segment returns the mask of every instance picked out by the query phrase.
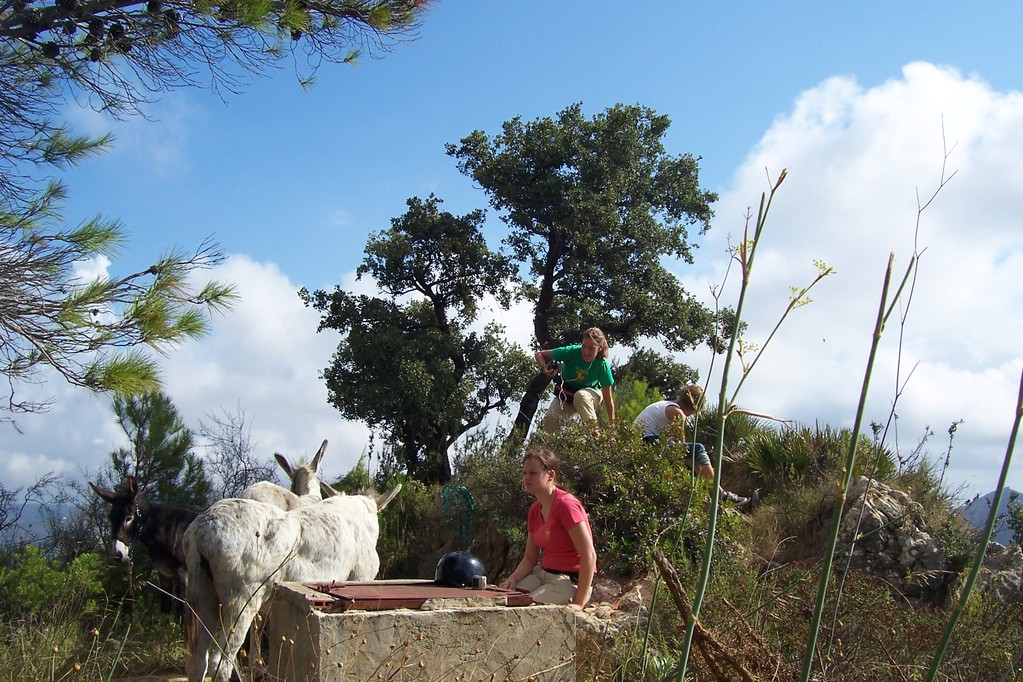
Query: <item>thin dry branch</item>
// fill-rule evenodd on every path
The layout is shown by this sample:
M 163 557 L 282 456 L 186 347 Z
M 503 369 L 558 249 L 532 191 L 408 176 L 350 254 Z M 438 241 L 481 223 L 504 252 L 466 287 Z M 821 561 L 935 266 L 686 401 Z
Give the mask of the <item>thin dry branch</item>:
M 718 680 L 729 680 L 738 679 L 744 682 L 760 682 L 766 679 L 773 679 L 782 665 L 780 659 L 756 633 L 739 611 L 729 604 L 736 617 L 736 628 L 743 632 L 742 640 L 746 645 L 743 651 L 736 651 L 724 645 L 717 636 L 698 621 L 694 622 L 690 604 L 681 581 L 674 567 L 660 551 L 654 550 L 653 558 L 678 609 L 685 622 L 694 624 L 693 641 L 704 662 Z M 762 669 L 766 666 L 774 669 L 771 677 L 765 678 L 752 671 L 753 667 Z

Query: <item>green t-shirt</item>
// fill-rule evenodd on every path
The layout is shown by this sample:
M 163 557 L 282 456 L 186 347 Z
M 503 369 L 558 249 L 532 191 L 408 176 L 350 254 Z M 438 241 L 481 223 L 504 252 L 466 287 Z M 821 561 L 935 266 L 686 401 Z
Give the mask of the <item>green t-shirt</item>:
M 551 349 L 551 355 L 552 360 L 561 364 L 561 374 L 566 385 L 574 391 L 583 388 L 591 388 L 598 389 L 614 385 L 614 381 L 611 371 L 610 365 L 606 359 L 598 358 L 588 363 L 583 361 L 581 351 L 582 346 L 581 344 Z

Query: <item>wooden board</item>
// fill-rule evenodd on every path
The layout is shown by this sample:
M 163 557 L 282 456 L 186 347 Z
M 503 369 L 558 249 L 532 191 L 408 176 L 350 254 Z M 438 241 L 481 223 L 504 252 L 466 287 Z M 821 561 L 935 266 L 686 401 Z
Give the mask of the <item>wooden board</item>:
M 401 608 L 420 609 L 427 600 L 478 600 L 489 605 L 512 606 L 525 606 L 533 603 L 530 593 L 490 586 L 484 589 L 463 588 L 440 586 L 429 580 L 410 580 L 406 581 L 381 581 L 334 583 L 303 583 L 310 589 L 322 594 L 322 598 L 310 598 L 311 605 L 318 610 L 333 611 L 363 610 L 371 611 Z

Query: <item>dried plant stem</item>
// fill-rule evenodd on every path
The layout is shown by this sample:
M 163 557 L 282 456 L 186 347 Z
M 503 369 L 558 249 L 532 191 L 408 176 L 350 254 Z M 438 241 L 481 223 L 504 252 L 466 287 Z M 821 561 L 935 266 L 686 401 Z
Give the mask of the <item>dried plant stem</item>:
M 734 655 L 710 632 L 705 629 L 692 615 L 681 580 L 672 565 L 660 551 L 654 549 L 653 558 L 680 613 L 686 621 L 694 624 L 694 642 L 707 664 L 714 672 L 717 677 L 723 679 L 732 679 L 725 673 L 726 669 L 737 675 L 745 682 L 755 682 L 760 679 L 755 673 L 750 670 Z M 777 660 L 762 641 L 758 641 L 766 656 L 778 666 Z
M 716 493 L 720 490 L 722 471 L 721 460 L 724 449 L 724 427 L 728 406 L 726 402 L 728 376 L 738 337 L 746 294 L 748 290 L 750 274 L 756 251 L 775 194 L 788 173 L 783 168 L 768 194 L 762 194 L 752 240 L 747 227 L 746 233 L 734 256 L 739 262 L 742 279 L 735 315 L 735 319 L 723 370 L 716 418 L 718 426 L 718 439 L 716 453 L 715 472 L 707 532 L 707 541 L 704 549 L 699 578 L 693 598 L 691 612 L 687 619 L 686 634 L 680 654 L 677 679 L 680 682 L 684 680 L 700 611 L 710 577 L 719 506 L 719 497 Z
M 972 566 L 958 600 L 954 606 L 945 630 L 939 643 L 926 681 L 933 682 L 956 624 L 966 606 L 970 593 L 982 566 L 998 515 L 1015 444 L 1023 414 L 1023 373 L 1021 379 L 1013 424 L 998 483 L 988 516 L 987 523 Z
M 824 557 L 814 614 L 809 625 L 809 631 L 801 680 L 807 682 L 812 668 L 831 570 L 833 563 L 845 502 L 855 465 L 857 445 L 871 376 L 885 322 L 891 310 L 885 311 L 891 282 L 894 254 L 890 254 L 888 263 L 885 273 L 880 302 L 872 338 L 872 342 L 861 390 L 856 416 L 852 429 L 842 478 L 838 486 L 832 520 L 832 525 Z

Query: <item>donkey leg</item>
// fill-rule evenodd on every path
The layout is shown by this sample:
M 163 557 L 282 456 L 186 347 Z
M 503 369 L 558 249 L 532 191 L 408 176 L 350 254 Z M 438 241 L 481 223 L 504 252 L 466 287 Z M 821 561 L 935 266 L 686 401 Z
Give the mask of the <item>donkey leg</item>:
M 210 676 L 215 682 L 229 682 L 235 670 L 231 659 L 226 652 L 226 631 L 221 629 L 218 633 L 210 653 L 208 668 Z
M 229 682 L 231 673 L 246 636 L 262 602 L 263 595 L 261 590 L 250 600 L 243 605 L 232 620 L 225 624 L 221 662 L 220 671 L 223 675 L 216 678 L 217 682 Z M 250 661 L 250 666 L 255 662 Z
M 210 661 L 210 648 L 213 643 L 213 637 L 205 621 L 197 617 L 193 632 L 189 633 L 189 654 L 188 677 L 189 682 L 204 682 Z
M 210 656 L 210 649 L 214 641 L 214 633 L 219 627 L 217 599 L 208 576 L 197 574 L 194 579 L 188 583 L 186 595 L 188 611 L 185 615 L 185 629 L 189 655 L 189 682 L 203 682 L 209 668 Z

